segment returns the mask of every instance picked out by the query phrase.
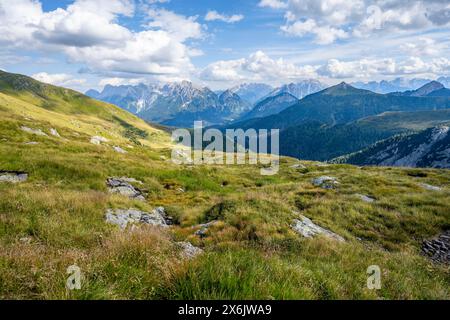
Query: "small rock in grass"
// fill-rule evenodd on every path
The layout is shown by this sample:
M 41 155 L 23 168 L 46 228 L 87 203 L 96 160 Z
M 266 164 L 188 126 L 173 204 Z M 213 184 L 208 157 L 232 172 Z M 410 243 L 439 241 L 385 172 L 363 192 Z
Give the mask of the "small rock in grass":
M 53 128 L 50 129 L 50 134 L 56 137 L 61 137 L 57 130 Z
M 339 183 L 337 180 L 337 178 L 328 176 L 323 176 L 312 180 L 312 184 L 317 187 L 320 187 L 324 189 L 335 189 Z
M 21 129 L 22 131 L 32 134 L 42 136 L 47 136 L 47 134 L 46 134 L 40 129 L 34 129 L 24 126 L 22 126 Z
M 421 183 L 420 186 L 427 190 L 432 191 L 442 191 L 442 188 L 440 187 L 435 186 L 423 183 Z
M 203 253 L 203 250 L 199 248 L 192 245 L 191 243 L 187 242 L 179 242 L 175 243 L 182 249 L 182 256 L 187 259 L 192 259 L 199 255 Z
M 375 199 L 366 195 L 358 194 L 357 196 L 363 201 L 367 203 L 371 203 L 375 202 Z
M 26 142 L 25 145 L 37 145 L 40 143 L 36 142 L 32 141 L 33 142 Z
M 114 146 L 113 149 L 118 153 L 122 154 L 126 154 L 128 152 L 126 151 L 120 147 L 116 146 Z
M 307 238 L 311 238 L 319 235 L 323 235 L 327 237 L 341 242 L 345 242 L 344 238 L 334 233 L 315 224 L 309 219 L 301 215 L 301 220 L 295 219 L 292 226 L 292 229 L 303 236 Z
M 95 136 L 91 138 L 90 143 L 96 145 L 100 145 L 101 143 L 105 143 L 109 141 L 109 140 L 103 137 L 99 136 Z
M 290 167 L 290 168 L 297 169 L 306 169 L 306 166 L 305 166 L 301 164 L 295 164 L 291 166 Z
M 201 238 L 205 238 L 207 235 L 207 231 L 208 233 L 209 228 L 217 223 L 217 221 L 211 221 L 211 222 L 204 224 L 203 224 L 196 226 L 200 228 L 199 230 L 195 232 L 195 235 L 199 236 Z
M 24 172 L 8 171 L 0 171 L 0 182 L 5 182 L 16 183 L 25 182 L 28 178 L 28 174 Z

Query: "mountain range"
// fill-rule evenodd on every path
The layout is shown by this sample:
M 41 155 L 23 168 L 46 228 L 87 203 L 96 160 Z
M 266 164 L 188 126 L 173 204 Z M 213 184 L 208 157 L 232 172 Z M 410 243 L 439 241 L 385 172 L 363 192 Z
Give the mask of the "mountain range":
M 181 127 L 192 127 L 194 120 L 203 120 L 206 125 L 220 125 L 243 117 L 248 118 L 248 113 L 255 109 L 250 116 L 256 115 L 260 117 L 280 112 L 309 94 L 320 91 L 326 86 L 315 80 L 307 80 L 297 83 L 293 83 L 274 89 L 270 85 L 255 83 L 243 84 L 224 91 L 214 92 L 208 88 L 196 86 L 190 82 L 186 81 L 161 85 L 126 85 L 118 86 L 106 85 L 102 92 L 90 90 L 85 94 L 96 99 L 115 104 L 124 109 L 146 120 L 166 125 Z M 287 93 L 295 99 L 289 99 L 292 103 L 288 105 Z M 257 114 L 258 109 L 265 110 L 262 114 Z
M 373 144 L 400 134 L 414 134 L 423 130 L 450 122 L 450 90 L 438 81 L 396 79 L 378 83 L 379 87 L 377 91 L 390 91 L 387 95 L 360 88 L 344 82 L 330 88 L 316 80 L 307 80 L 282 86 L 276 89 L 264 84 L 245 84 L 217 93 L 205 88 L 196 87 L 190 81 L 160 86 L 106 86 L 102 93 L 91 91 L 90 96 L 116 104 L 147 120 L 158 122 L 165 125 L 191 127 L 194 120 L 202 120 L 208 125 L 218 127 L 224 130 L 228 128 L 257 129 L 280 129 L 280 152 L 284 155 L 305 159 L 324 161 L 356 152 L 369 147 Z M 393 91 L 400 88 L 414 90 Z

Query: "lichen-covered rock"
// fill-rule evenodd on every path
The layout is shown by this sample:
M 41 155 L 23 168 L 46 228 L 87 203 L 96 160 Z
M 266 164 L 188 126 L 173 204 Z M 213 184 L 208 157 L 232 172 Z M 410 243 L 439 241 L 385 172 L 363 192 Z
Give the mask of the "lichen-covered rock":
M 24 172 L 10 171 L 0 171 L 0 182 L 5 182 L 16 183 L 25 182 L 28 178 L 28 174 Z
M 166 228 L 171 224 L 171 219 L 167 216 L 163 207 L 160 207 L 155 209 L 150 213 L 134 209 L 122 210 L 121 209 L 113 210 L 109 209 L 106 213 L 105 218 L 107 222 L 118 226 L 124 230 L 130 224 L 143 224 L 155 226 Z
M 443 233 L 437 237 L 433 239 L 424 241 L 422 245 L 422 252 L 427 256 L 433 261 L 437 263 L 450 264 L 450 230 L 448 230 Z
M 46 134 L 40 129 L 34 129 L 24 126 L 22 126 L 21 129 L 22 131 L 32 134 L 42 136 L 47 136 L 47 134 Z
M 191 243 L 187 242 L 177 242 L 179 243 L 175 243 L 182 249 L 181 255 L 182 253 L 183 258 L 190 259 L 192 259 L 199 255 L 203 253 L 203 250 L 199 248 L 194 246 Z
M 343 242 L 346 240 L 344 238 L 334 233 L 315 224 L 309 219 L 305 217 L 301 216 L 300 219 L 295 219 L 293 222 L 292 228 L 294 231 L 307 238 L 311 238 L 317 236 L 322 235 L 335 240 Z
M 337 178 L 328 176 L 322 176 L 312 180 L 312 184 L 317 187 L 320 187 L 324 189 L 335 189 L 339 184 L 339 182 L 337 180 Z
M 111 193 L 119 194 L 130 198 L 142 201 L 145 201 L 145 198 L 143 192 L 139 189 L 133 186 L 130 182 L 133 181 L 131 178 L 108 178 L 107 180 L 107 184 Z

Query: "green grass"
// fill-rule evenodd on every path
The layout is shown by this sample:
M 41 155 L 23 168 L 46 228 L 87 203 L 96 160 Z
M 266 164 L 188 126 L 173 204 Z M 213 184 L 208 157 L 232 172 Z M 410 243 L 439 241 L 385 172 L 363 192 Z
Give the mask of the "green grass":
M 261 177 L 258 166 L 178 166 L 171 164 L 168 135 L 128 115 L 119 121 L 95 116 L 69 115 L 62 108 L 58 117 L 52 111 L 0 92 L 0 170 L 23 170 L 30 174 L 28 182 L 14 185 L 0 182 L 0 298 L 5 299 L 450 299 L 450 274 L 448 266 L 436 265 L 420 254 L 421 242 L 450 227 L 450 174 L 449 170 L 384 168 L 359 168 L 347 165 L 319 166 L 315 163 L 305 162 L 306 170 L 289 168 L 296 160 L 283 157 L 279 174 L 272 177 Z M 168 230 L 141 227 L 123 232 L 103 221 L 107 208 L 136 208 L 147 212 L 160 205 L 164 206 L 177 223 Z M 128 176 L 143 181 L 142 188 L 148 192 L 147 202 L 139 202 L 108 193 L 105 181 L 110 176 Z M 337 243 L 323 238 L 303 239 L 289 227 L 299 213 L 344 237 L 346 243 Z M 70 292 L 65 289 L 67 267 L 75 263 L 80 267 L 84 276 L 82 290 Z M 182 260 L 174 241 L 189 241 L 205 250 L 204 254 L 191 261 Z M 374 291 L 366 289 L 367 267 L 378 264 L 382 271 L 382 289 Z M 341 183 L 338 189 L 326 191 L 312 186 L 311 179 L 323 175 L 336 176 Z M 43 129 L 56 128 L 62 137 L 37 137 L 21 131 L 20 125 Z M 195 235 L 196 224 L 218 220 L 203 240 Z M 99 146 L 89 144 L 89 138 L 100 130 L 112 141 Z M 420 182 L 444 187 L 442 192 L 427 191 L 420 187 Z M 113 151 L 112 145 L 133 145 L 124 156 Z M 135 144 L 124 135 L 129 128 L 139 137 L 140 144 Z M 356 194 L 365 194 L 377 199 L 372 205 L 361 201 Z M 24 145 L 30 141 L 40 142 L 37 146 Z M 71 120 L 79 121 L 73 126 Z

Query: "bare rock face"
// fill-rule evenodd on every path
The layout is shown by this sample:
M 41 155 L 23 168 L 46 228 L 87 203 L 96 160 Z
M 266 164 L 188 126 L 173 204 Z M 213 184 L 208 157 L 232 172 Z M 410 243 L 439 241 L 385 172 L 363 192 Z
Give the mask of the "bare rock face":
M 138 181 L 130 178 L 108 178 L 107 181 L 107 185 L 109 188 L 109 192 L 119 194 L 130 198 L 142 201 L 145 201 L 145 198 L 143 192 L 139 189 L 133 186 L 130 182 Z
M 323 235 L 331 239 L 336 240 L 341 242 L 345 242 L 344 238 L 334 233 L 315 224 L 309 219 L 305 217 L 301 216 L 301 220 L 295 219 L 293 223 L 292 228 L 294 231 L 307 238 L 312 238 L 319 235 Z
M 46 134 L 40 129 L 34 129 L 24 126 L 22 126 L 21 129 L 22 131 L 32 134 L 42 136 L 47 136 L 47 134 Z
M 437 263 L 450 264 L 450 230 L 448 230 L 443 233 L 437 237 L 433 239 L 424 241 L 422 245 L 422 252 L 427 256 L 433 261 Z
M 334 189 L 339 185 L 339 181 L 338 183 L 337 178 L 328 176 L 321 176 L 323 177 L 316 178 L 312 180 L 312 184 L 317 187 L 320 187 L 324 189 Z
M 130 224 L 143 224 L 161 227 L 166 228 L 171 224 L 171 219 L 167 216 L 163 207 L 158 207 L 150 213 L 141 211 L 135 209 L 121 210 L 122 209 L 114 210 L 108 209 L 105 216 L 106 222 L 119 226 L 123 231 Z
M 4 182 L 15 183 L 25 182 L 28 178 L 28 174 L 24 172 L 10 171 L 0 171 L 0 182 Z
M 183 258 L 188 259 L 192 259 L 199 255 L 203 253 L 203 250 L 199 248 L 192 245 L 191 243 L 187 242 L 177 242 L 179 243 L 175 243 L 182 249 L 182 254 Z

